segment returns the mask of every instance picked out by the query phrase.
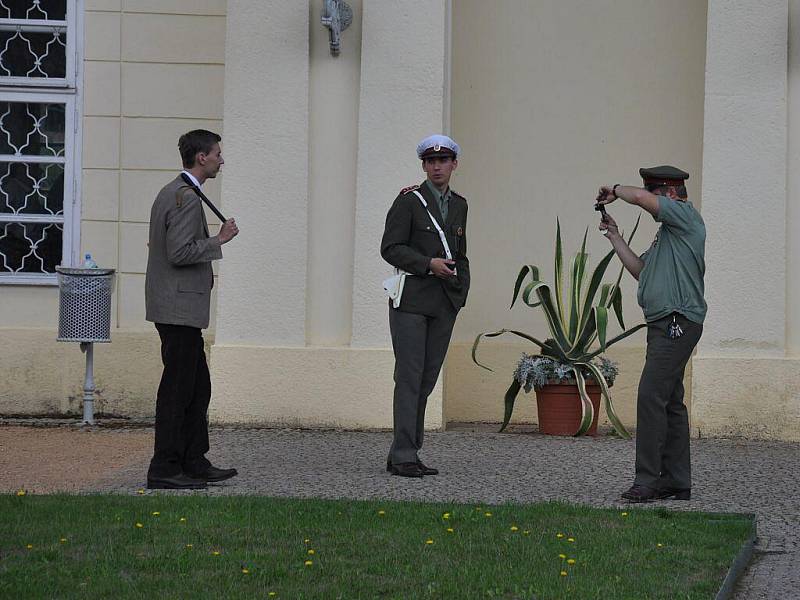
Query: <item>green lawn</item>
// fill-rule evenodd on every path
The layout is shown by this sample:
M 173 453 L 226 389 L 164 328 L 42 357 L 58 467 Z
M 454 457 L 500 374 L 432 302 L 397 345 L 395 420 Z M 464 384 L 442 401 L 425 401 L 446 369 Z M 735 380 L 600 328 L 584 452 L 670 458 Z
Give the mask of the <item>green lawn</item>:
M 556 503 L 500 506 L 359 501 L 293 500 L 256 497 L 72 495 L 0 495 L 0 598 L 283 598 L 287 599 L 384 598 L 527 598 L 611 599 L 616 598 L 714 598 L 727 569 L 751 530 L 752 522 L 743 516 L 669 512 L 662 509 L 602 510 Z

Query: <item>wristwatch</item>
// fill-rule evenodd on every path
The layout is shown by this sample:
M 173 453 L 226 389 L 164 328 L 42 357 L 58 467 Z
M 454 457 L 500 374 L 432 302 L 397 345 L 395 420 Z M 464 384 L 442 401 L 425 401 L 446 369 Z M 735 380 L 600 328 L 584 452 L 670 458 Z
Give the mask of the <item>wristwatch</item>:
M 619 197 L 617 194 L 616 189 L 622 185 L 620 184 L 615 184 L 612 188 L 612 193 L 615 198 L 618 199 Z

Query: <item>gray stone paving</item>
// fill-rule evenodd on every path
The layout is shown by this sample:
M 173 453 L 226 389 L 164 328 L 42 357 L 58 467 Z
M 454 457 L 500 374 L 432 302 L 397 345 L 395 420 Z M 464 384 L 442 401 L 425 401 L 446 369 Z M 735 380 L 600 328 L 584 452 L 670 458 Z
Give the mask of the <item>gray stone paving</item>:
M 623 506 L 618 494 L 630 485 L 633 471 L 634 443 L 610 437 L 586 438 L 558 438 L 526 433 L 496 434 L 483 427 L 462 427 L 454 432 L 427 433 L 423 461 L 441 470 L 441 475 L 417 480 L 392 477 L 383 470 L 391 433 L 383 432 L 306 431 L 271 429 L 213 429 L 209 457 L 220 467 L 236 466 L 241 474 L 232 481 L 209 488 L 207 494 L 260 494 L 269 496 L 476 502 L 481 504 L 557 500 L 601 506 Z M 694 490 L 690 502 L 671 501 L 658 504 L 672 509 L 756 513 L 760 541 L 753 561 L 738 585 L 736 599 L 800 599 L 800 501 L 797 490 L 800 479 L 800 448 L 797 444 L 741 440 L 705 440 L 692 440 Z M 101 483 L 97 490 L 132 493 L 143 486 L 145 466 L 123 470 Z

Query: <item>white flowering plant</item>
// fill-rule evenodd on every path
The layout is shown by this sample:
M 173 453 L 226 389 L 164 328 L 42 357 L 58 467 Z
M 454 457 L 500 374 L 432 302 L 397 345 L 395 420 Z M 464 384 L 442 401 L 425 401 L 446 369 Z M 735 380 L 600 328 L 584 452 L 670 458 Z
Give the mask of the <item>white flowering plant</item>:
M 541 280 L 539 267 L 532 265 L 523 265 L 517 277 L 510 309 L 519 297 L 527 307 L 542 307 L 552 336 L 542 341 L 524 332 L 506 329 L 477 335 L 472 348 L 472 359 L 480 367 L 493 370 L 477 361 L 477 350 L 482 338 L 513 334 L 533 343 L 540 348 L 540 355 L 523 355 L 514 372 L 513 380 L 505 395 L 505 415 L 500 431 L 504 430 L 510 420 L 516 398 L 520 390 L 539 389 L 548 383 L 574 381 L 578 387 L 582 408 L 582 417 L 576 436 L 586 434 L 594 419 L 594 408 L 586 390 L 586 378 L 594 379 L 599 385 L 609 419 L 615 429 L 622 437 L 630 438 L 630 434 L 615 413 L 609 389 L 618 373 L 616 364 L 600 355 L 610 346 L 644 327 L 644 322 L 626 330 L 622 312 L 622 293 L 620 285 L 624 266 L 620 270 L 614 283 L 602 283 L 603 277 L 615 253 L 611 251 L 602 258 L 589 279 L 587 267 L 589 255 L 586 251 L 587 227 L 580 250 L 574 255 L 570 264 L 568 289 L 564 285 L 563 260 L 560 222 L 557 221 L 555 256 L 555 283 L 553 287 Z M 614 312 L 622 332 L 608 340 L 609 312 Z M 638 219 L 628 240 L 629 245 L 639 225 Z

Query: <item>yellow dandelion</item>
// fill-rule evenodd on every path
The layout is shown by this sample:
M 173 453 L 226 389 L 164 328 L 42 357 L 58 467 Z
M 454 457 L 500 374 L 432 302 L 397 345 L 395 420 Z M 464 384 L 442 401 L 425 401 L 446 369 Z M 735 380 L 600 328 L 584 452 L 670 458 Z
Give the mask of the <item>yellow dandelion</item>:
M 560 576 L 565 577 L 563 576 L 567 576 L 567 571 L 563 571 L 563 570 L 560 572 Z
M 153 517 L 154 516 L 160 516 L 160 512 L 159 511 L 155 511 L 151 513 Z
M 385 511 L 383 510 L 379 510 L 378 513 L 378 515 L 383 516 L 385 515 Z
M 490 512 L 486 512 L 485 511 L 484 516 L 488 518 L 492 517 L 492 513 Z
M 269 597 L 274 597 L 278 594 L 276 592 L 272 591 L 271 590 L 268 594 Z
M 559 539 L 564 537 L 564 534 L 562 533 L 557 533 L 556 535 L 557 539 L 558 537 Z
M 306 560 L 304 563 L 305 566 L 308 567 L 313 565 L 313 561 L 311 560 Z
M 430 539 L 427 539 L 425 543 L 429 545 L 430 545 L 434 544 L 434 540 Z
M 515 525 L 512 525 L 510 528 L 511 531 L 514 532 L 518 531 L 519 528 Z
M 575 559 L 568 559 L 566 564 L 573 565 L 577 562 L 576 561 Z
M 145 490 L 143 489 L 138 489 L 137 492 L 137 494 L 141 495 L 145 494 Z
M 17 496 L 24 496 L 27 494 L 26 490 L 22 489 L 19 489 L 16 493 Z
M 570 537 L 566 540 L 570 543 L 574 543 L 575 542 L 575 538 Z
M 663 544 L 661 543 L 657 543 L 657 547 L 661 548 L 662 546 L 663 548 Z
M 450 513 L 447 512 L 442 515 L 442 518 L 447 520 L 448 519 L 450 518 Z
M 139 522 L 138 521 L 135 525 L 136 528 L 143 528 L 143 524 Z
M 219 556 L 221 554 L 220 551 L 215 550 L 210 553 L 214 556 Z
M 558 554 L 559 558 L 564 559 L 566 558 L 566 555 L 562 553 L 563 554 Z
M 193 544 L 189 543 L 188 545 L 187 543 L 185 547 L 188 549 L 192 549 L 193 548 Z
M 304 543 L 308 544 L 311 540 L 309 538 L 305 538 L 307 539 L 304 539 Z
M 186 517 L 182 517 L 178 520 L 181 522 L 185 522 L 187 521 Z
M 249 569 L 245 568 L 242 568 L 241 571 L 244 574 L 248 574 L 250 573 Z
M 627 517 L 629 513 L 627 512 L 622 512 L 621 515 L 623 517 Z
M 28 544 L 27 543 L 26 548 L 29 550 L 33 548 L 33 545 L 32 544 Z
M 309 549 L 307 553 L 310 555 L 314 555 L 315 554 L 315 550 L 313 549 Z
M 60 538 L 59 542 L 62 543 L 62 544 L 67 542 L 67 538 L 61 537 L 63 538 Z
M 530 530 L 524 530 L 523 533 L 523 535 L 530 535 Z

